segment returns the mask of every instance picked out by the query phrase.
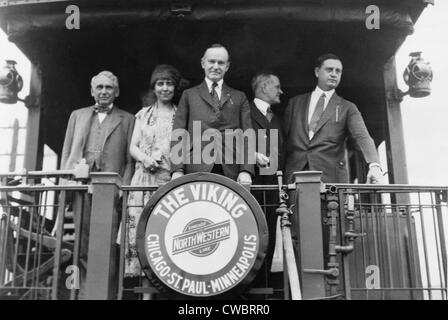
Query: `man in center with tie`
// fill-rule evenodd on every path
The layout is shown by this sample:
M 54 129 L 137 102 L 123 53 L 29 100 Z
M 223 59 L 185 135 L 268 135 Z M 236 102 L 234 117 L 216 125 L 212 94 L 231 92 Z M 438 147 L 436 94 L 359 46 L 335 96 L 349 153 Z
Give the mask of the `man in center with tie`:
M 350 135 L 356 143 L 369 167 L 367 178 L 367 183 L 379 183 L 382 177 L 378 154 L 373 140 L 370 136 L 362 117 L 355 104 L 337 95 L 335 91 L 340 82 L 343 68 L 341 59 L 333 54 L 325 54 L 317 58 L 314 71 L 317 81 L 317 86 L 313 92 L 296 96 L 290 100 L 286 109 L 284 121 L 285 137 L 285 175 L 288 183 L 293 182 L 293 173 L 297 171 L 304 171 L 311 170 L 322 171 L 322 182 L 327 183 L 349 183 L 349 178 L 346 157 L 346 140 Z
M 226 85 L 224 81 L 224 76 L 230 67 L 229 54 L 226 48 L 219 44 L 214 44 L 206 50 L 201 60 L 201 65 L 205 75 L 204 81 L 199 85 L 184 91 L 180 99 L 173 126 L 173 135 L 171 147 L 171 160 L 172 180 L 185 174 L 199 172 L 209 172 L 224 175 L 243 184 L 251 184 L 254 167 L 247 155 L 247 143 L 244 147 L 237 143 L 230 145 L 225 145 L 225 133 L 227 129 L 245 131 L 252 128 L 249 104 L 245 94 Z M 215 153 L 213 163 L 206 161 L 202 156 L 202 152 L 211 141 L 202 141 L 202 133 L 209 129 L 215 130 L 222 138 L 222 153 Z M 178 145 L 182 143 L 174 133 L 185 130 L 189 137 L 189 141 L 187 153 L 199 152 L 201 156 L 196 158 L 190 154 L 186 155 L 179 154 L 174 150 L 179 150 Z M 225 151 L 233 151 L 233 159 L 225 159 Z M 235 156 L 244 154 L 244 161 L 237 161 Z M 193 128 L 198 127 L 200 125 L 200 137 Z

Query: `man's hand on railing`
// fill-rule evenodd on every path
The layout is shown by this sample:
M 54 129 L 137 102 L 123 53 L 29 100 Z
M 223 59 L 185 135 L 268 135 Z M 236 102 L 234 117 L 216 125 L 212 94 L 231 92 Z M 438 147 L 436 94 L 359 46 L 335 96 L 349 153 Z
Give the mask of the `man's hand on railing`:
M 243 171 L 241 172 L 240 172 L 237 178 L 237 182 L 243 185 L 251 185 L 252 183 L 252 179 L 250 173 Z
M 177 171 L 173 173 L 171 179 L 172 180 L 174 180 L 178 178 L 183 176 L 185 174 L 181 171 Z
M 376 165 L 372 166 L 371 165 L 367 175 L 367 184 L 381 184 L 383 179 L 382 176 L 382 171 L 380 166 Z
M 255 152 L 255 156 L 257 165 L 262 168 L 269 166 L 269 157 L 261 153 L 257 152 Z

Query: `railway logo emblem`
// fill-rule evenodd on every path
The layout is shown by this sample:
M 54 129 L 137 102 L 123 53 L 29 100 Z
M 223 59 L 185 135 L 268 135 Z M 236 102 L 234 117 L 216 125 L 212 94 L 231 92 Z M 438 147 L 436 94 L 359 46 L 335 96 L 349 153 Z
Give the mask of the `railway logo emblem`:
M 253 278 L 256 271 L 262 264 L 267 244 L 267 228 L 262 211 L 255 199 L 241 186 L 227 178 L 210 174 L 189 175 L 203 178 L 193 180 L 187 175 L 161 187 L 150 200 L 142 213 L 137 230 L 137 241 L 139 256 L 143 269 L 153 283 L 167 293 L 201 297 L 224 295 L 241 289 Z M 212 181 L 204 180 L 204 176 L 211 177 Z
M 213 253 L 218 247 L 221 241 L 230 238 L 230 220 L 214 224 L 208 219 L 199 218 L 188 223 L 184 229 L 182 234 L 178 235 L 173 238 L 173 248 L 172 255 L 187 251 L 191 254 L 200 257 L 204 257 Z

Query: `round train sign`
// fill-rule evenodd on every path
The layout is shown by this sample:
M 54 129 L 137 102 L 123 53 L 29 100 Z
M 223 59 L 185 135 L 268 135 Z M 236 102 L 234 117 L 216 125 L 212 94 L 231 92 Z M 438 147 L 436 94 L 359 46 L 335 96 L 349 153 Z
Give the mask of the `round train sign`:
M 144 209 L 137 228 L 137 242 L 140 261 L 145 272 L 157 288 L 166 293 L 194 297 L 214 297 L 227 296 L 240 293 L 254 278 L 263 261 L 267 249 L 268 235 L 265 217 L 258 203 L 246 189 L 237 183 L 223 176 L 205 173 L 197 173 L 184 176 L 165 185 L 154 194 Z

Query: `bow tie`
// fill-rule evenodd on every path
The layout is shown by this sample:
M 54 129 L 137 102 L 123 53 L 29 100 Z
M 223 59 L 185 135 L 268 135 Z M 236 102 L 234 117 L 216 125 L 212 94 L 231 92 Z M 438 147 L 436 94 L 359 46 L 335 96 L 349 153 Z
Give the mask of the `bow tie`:
M 109 114 L 112 110 L 112 108 L 110 108 L 107 106 L 94 105 L 94 107 L 93 107 L 95 112 L 100 113 L 105 113 Z

